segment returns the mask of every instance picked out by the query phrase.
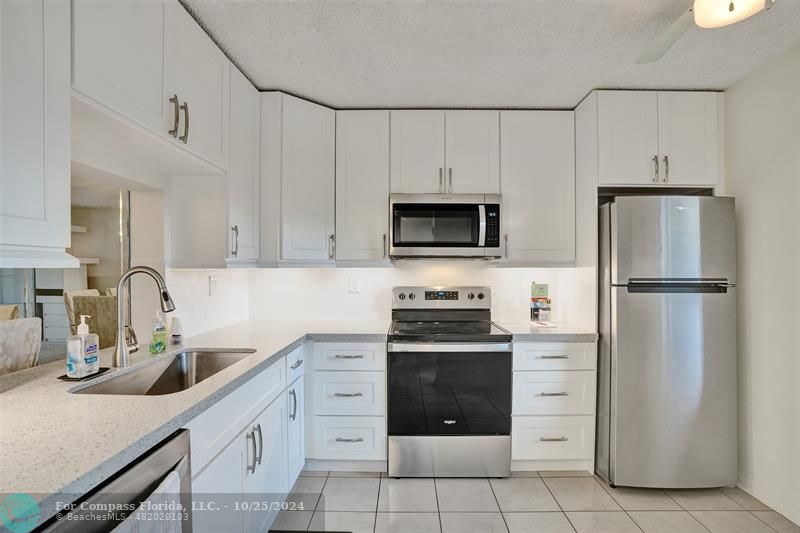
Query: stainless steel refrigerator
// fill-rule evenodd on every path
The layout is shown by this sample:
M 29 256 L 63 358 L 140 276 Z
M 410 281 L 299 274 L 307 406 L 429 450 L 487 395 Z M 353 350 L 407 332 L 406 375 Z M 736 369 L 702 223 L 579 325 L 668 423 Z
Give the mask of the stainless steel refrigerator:
M 600 208 L 600 260 L 598 402 L 596 464 L 597 472 L 614 486 L 685 488 L 730 486 L 737 482 L 737 412 L 736 265 L 734 206 L 733 198 L 685 196 L 649 196 L 645 197 L 621 197 Z

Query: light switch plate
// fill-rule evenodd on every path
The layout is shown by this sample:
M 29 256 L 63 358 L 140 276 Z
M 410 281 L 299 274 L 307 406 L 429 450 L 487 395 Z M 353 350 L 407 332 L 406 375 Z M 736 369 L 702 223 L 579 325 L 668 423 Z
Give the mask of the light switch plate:
M 349 283 L 349 293 L 361 293 L 361 282 L 360 278 L 351 275 Z

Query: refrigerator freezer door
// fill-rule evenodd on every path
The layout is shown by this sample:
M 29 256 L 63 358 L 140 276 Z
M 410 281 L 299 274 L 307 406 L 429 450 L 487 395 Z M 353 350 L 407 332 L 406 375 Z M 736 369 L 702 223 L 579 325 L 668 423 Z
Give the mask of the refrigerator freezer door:
M 618 197 L 611 208 L 611 244 L 612 284 L 625 284 L 634 279 L 722 279 L 734 284 L 736 265 L 734 203 L 734 198 L 687 196 L 655 196 L 651 197 Z
M 734 485 L 737 480 L 737 399 L 736 304 L 735 289 L 730 288 L 717 292 L 629 292 L 628 287 L 611 288 L 611 323 L 612 337 L 610 375 L 610 478 L 613 483 L 624 486 L 675 488 L 712 487 Z

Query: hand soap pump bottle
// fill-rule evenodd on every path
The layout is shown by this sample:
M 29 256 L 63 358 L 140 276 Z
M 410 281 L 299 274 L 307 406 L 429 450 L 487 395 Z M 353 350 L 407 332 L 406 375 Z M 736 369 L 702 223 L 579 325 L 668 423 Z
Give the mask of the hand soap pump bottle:
M 92 317 L 88 315 L 80 315 L 81 322 L 77 328 L 77 334 L 69 337 L 67 345 L 68 352 L 67 357 L 67 376 L 71 378 L 82 378 L 93 374 L 99 372 L 99 359 L 98 355 L 99 347 L 99 339 L 98 335 L 90 333 L 86 319 Z
M 162 317 L 160 312 L 156 311 L 156 317 L 152 325 L 151 334 L 151 341 L 149 347 L 149 352 L 152 354 L 158 354 L 166 351 L 167 341 L 167 336 L 166 325 Z

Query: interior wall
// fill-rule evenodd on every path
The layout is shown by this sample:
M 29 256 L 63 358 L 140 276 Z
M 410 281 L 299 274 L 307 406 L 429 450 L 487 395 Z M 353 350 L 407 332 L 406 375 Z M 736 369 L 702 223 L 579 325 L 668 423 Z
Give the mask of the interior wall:
M 121 273 L 120 244 L 120 214 L 119 207 L 71 207 L 71 224 L 87 227 L 87 233 L 72 233 L 70 253 L 76 257 L 99 258 L 99 264 L 87 264 L 87 287 L 97 289 L 102 293 L 106 288 L 115 286 Z
M 797 341 L 800 328 L 800 150 L 800 47 L 778 59 L 734 85 L 726 94 L 727 179 L 728 194 L 736 197 L 738 262 L 738 342 L 739 350 L 740 486 L 800 525 L 800 369 L 800 346 Z
M 530 318 L 530 282 L 547 283 L 553 304 L 553 320 L 576 329 L 594 331 L 595 267 L 573 268 L 492 268 L 479 261 L 399 261 L 391 268 L 301 268 L 255 269 L 250 271 L 251 281 L 250 317 L 254 319 L 283 320 L 389 320 L 391 315 L 391 291 L 393 286 L 408 285 L 485 285 L 492 288 L 492 313 L 496 322 L 527 323 Z
M 130 191 L 130 266 L 148 266 L 165 275 L 164 238 L 164 194 L 159 192 Z M 135 274 L 129 282 L 131 287 L 131 323 L 138 336 L 140 343 L 150 343 L 150 327 L 155 318 L 155 314 L 160 308 L 159 296 L 155 283 L 148 276 Z

